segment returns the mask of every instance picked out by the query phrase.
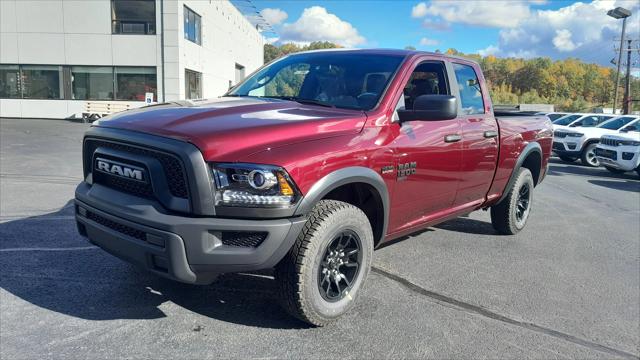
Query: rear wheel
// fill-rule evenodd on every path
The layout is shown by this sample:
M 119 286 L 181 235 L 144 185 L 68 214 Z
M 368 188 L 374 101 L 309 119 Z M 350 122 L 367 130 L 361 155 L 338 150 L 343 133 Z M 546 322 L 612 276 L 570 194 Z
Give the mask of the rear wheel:
M 343 315 L 351 308 L 363 285 L 370 268 L 373 249 L 373 233 L 367 217 L 359 208 L 347 203 L 331 200 L 323 200 L 316 205 L 298 238 L 290 251 L 276 267 L 275 273 L 284 307 L 290 314 L 304 321 L 317 326 L 323 326 Z
M 566 162 L 574 162 L 578 159 L 577 158 L 568 156 L 561 155 L 557 156 L 562 160 Z
M 605 165 L 604 167 L 610 172 L 616 174 L 622 174 L 626 172 L 626 171 L 618 169 L 608 166 Z
M 525 168 L 520 168 L 515 181 L 506 198 L 496 205 L 491 208 L 491 219 L 493 227 L 501 234 L 510 235 L 514 235 L 524 228 L 530 213 L 532 204 L 534 184 L 532 175 L 529 169 Z
M 597 167 L 600 165 L 595 153 L 595 148 L 596 150 L 597 143 L 589 143 L 585 148 L 582 153 L 581 160 L 582 164 L 591 167 Z

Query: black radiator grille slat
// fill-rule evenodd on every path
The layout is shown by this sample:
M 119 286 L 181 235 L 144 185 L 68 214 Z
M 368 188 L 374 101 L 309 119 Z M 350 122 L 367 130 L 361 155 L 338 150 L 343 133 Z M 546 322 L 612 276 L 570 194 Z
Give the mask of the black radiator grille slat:
M 222 234 L 222 238 L 221 240 L 223 244 L 228 246 L 243 247 L 257 247 L 265 240 L 267 236 L 267 232 L 258 232 L 236 231 L 223 231 Z
M 171 194 L 175 197 L 186 199 L 189 198 L 186 176 L 184 169 L 181 162 L 176 156 L 152 149 L 142 148 L 125 144 L 97 139 L 85 139 L 85 169 L 92 169 L 91 159 L 95 150 L 99 147 L 103 147 L 116 150 L 150 157 L 158 160 L 161 164 L 164 170 L 168 187 Z M 106 181 L 105 185 L 115 187 L 140 196 L 151 197 L 153 193 L 151 186 L 137 183 L 124 179 L 120 179 L 110 176 L 100 176 L 100 181 Z
M 146 235 L 144 232 L 130 227 L 113 221 L 92 212 L 87 211 L 86 217 L 90 220 L 123 234 L 142 241 L 146 241 Z

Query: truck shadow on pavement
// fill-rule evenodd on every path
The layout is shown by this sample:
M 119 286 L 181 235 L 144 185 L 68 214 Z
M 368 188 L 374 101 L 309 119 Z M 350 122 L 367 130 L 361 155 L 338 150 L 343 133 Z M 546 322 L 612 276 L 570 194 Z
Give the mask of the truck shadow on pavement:
M 88 320 L 137 319 L 153 319 L 167 317 L 178 311 L 171 303 L 193 312 L 213 319 L 250 326 L 281 329 L 306 328 L 306 324 L 291 317 L 278 305 L 275 282 L 268 272 L 261 273 L 224 275 L 214 284 L 207 286 L 198 286 L 179 283 L 157 277 L 120 260 L 95 247 L 76 233 L 73 207 L 64 207 L 53 213 L 0 223 L 0 287 L 12 295 L 39 307 L 63 314 Z M 19 301 L 4 293 L 3 298 L 4 305 Z M 22 306 L 9 306 L 8 311 L 25 311 Z M 20 314 L 2 316 L 20 317 Z

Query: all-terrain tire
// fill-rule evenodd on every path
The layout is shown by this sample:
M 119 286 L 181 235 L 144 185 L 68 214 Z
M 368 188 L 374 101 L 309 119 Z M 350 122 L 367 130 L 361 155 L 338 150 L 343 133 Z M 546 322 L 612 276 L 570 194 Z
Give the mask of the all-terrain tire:
M 581 163 L 586 166 L 591 167 L 597 167 L 600 165 L 599 162 L 595 156 L 595 149 L 597 145 L 597 143 L 589 143 L 591 144 L 587 144 L 582 152 L 581 157 Z
M 534 183 L 532 175 L 529 169 L 525 168 L 519 168 L 517 176 L 512 188 L 507 190 L 508 194 L 501 202 L 491 207 L 491 218 L 492 224 L 495 230 L 502 234 L 509 235 L 514 235 L 524 228 L 532 206 Z M 528 187 L 528 199 L 527 208 L 523 209 L 522 218 L 518 218 L 521 202 L 521 196 L 524 187 Z
M 557 156 L 563 161 L 568 162 L 574 162 L 578 159 L 577 158 L 568 156 L 561 155 Z
M 276 267 L 275 275 L 284 309 L 296 318 L 316 326 L 324 326 L 338 318 L 350 309 L 360 292 L 370 269 L 374 243 L 371 224 L 362 210 L 348 203 L 332 200 L 322 200 L 312 210 L 304 227 L 291 249 Z M 336 291 L 343 297 L 338 300 L 330 301 L 326 299 L 326 294 L 320 287 L 320 277 L 323 273 L 321 268 L 326 265 L 326 256 L 338 237 L 347 232 L 359 239 L 360 246 L 357 269 L 348 288 Z
M 615 168 L 608 166 L 605 165 L 604 167 L 610 172 L 614 174 L 622 174 L 626 172 L 627 171 Z

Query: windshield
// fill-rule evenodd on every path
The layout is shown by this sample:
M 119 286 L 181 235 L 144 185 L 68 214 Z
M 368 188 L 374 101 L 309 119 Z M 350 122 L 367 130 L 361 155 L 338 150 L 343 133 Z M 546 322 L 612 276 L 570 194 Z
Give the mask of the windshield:
M 612 130 L 617 130 L 624 126 L 625 125 L 636 119 L 637 118 L 631 117 L 618 117 L 620 118 L 615 118 L 605 122 L 597 126 L 599 128 L 607 129 Z
M 229 92 L 226 96 L 250 96 L 283 99 L 318 105 L 361 110 L 369 110 L 375 107 L 391 78 L 402 61 L 404 56 L 392 55 L 380 55 L 326 52 L 292 55 L 288 56 L 264 67 Z
M 640 132 L 640 121 L 636 121 L 631 124 L 626 126 L 622 129 L 620 130 L 623 130 L 627 132 Z
M 560 125 L 564 125 L 564 126 L 568 125 L 577 119 L 581 117 L 581 115 L 568 115 L 563 117 L 562 117 L 554 121 L 553 124 Z
M 557 113 L 551 113 L 546 115 L 551 121 L 554 121 L 560 118 L 565 116 L 567 114 Z

